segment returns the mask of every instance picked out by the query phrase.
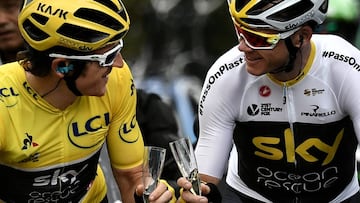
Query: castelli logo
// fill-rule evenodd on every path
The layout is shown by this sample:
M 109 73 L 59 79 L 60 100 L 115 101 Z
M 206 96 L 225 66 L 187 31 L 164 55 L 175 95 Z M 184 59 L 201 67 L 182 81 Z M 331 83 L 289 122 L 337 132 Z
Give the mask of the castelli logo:
M 259 90 L 259 92 L 260 96 L 265 97 L 271 96 L 270 95 L 271 93 L 271 89 L 267 86 L 261 86 Z

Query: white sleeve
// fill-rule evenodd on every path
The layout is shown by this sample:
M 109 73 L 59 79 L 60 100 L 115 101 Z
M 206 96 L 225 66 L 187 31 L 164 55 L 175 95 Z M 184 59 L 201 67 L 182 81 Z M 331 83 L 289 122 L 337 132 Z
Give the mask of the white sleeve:
M 360 144 L 360 93 L 359 89 L 360 85 L 360 72 L 352 70 L 349 70 L 346 74 L 344 79 L 341 83 L 337 83 L 341 86 L 341 90 L 339 96 L 338 94 L 339 99 L 339 103 L 343 106 L 345 111 L 349 114 L 353 122 L 355 132 L 357 136 L 357 138 Z
M 202 91 L 199 104 L 199 138 L 195 152 L 200 173 L 221 179 L 223 175 L 226 167 L 230 151 L 232 147 L 233 130 L 235 125 L 235 118 L 239 111 L 240 97 L 241 97 L 239 93 L 234 93 L 237 91 L 239 70 L 240 68 L 236 60 L 239 60 L 239 55 L 235 56 L 231 55 L 225 60 L 218 60 L 210 69 L 207 75 Z M 235 62 L 238 66 L 234 68 L 229 68 L 226 64 L 234 64 Z

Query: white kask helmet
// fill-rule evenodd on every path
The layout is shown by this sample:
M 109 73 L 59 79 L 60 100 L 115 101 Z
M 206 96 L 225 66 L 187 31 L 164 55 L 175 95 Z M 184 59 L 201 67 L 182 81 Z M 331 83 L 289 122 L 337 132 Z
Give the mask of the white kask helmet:
M 307 22 L 312 21 L 319 25 L 325 20 L 328 6 L 328 0 L 228 0 L 229 10 L 234 23 L 243 25 L 250 28 L 265 28 L 281 31 L 286 31 L 294 29 L 302 25 Z

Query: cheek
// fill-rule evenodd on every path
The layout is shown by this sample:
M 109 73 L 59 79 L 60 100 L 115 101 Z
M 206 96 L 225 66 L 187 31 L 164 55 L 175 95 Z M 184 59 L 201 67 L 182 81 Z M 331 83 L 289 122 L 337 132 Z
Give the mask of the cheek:
M 90 84 L 94 81 L 94 77 L 97 75 L 96 70 L 97 69 L 99 68 L 94 67 L 95 65 L 95 63 L 87 63 L 84 68 L 84 69 L 76 80 L 76 84 L 79 89 L 83 87 L 85 87 Z
M 269 62 L 271 66 L 278 67 L 280 67 L 286 64 L 289 59 L 289 57 L 287 49 L 285 45 L 283 46 L 280 45 L 282 44 L 279 44 L 280 46 L 275 47 L 273 51 L 267 54 L 267 57 L 266 57 Z

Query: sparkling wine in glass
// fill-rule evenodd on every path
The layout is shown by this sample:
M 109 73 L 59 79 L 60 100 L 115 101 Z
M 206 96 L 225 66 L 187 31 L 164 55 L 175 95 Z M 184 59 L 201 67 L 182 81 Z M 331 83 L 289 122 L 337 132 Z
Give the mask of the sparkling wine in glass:
M 200 179 L 198 173 L 198 169 L 193 148 L 193 146 L 188 138 L 182 138 L 180 139 L 169 143 L 170 148 L 178 167 L 183 177 L 184 177 L 189 181 L 192 183 L 192 189 L 190 190 L 193 194 L 200 195 L 201 195 L 200 184 Z

